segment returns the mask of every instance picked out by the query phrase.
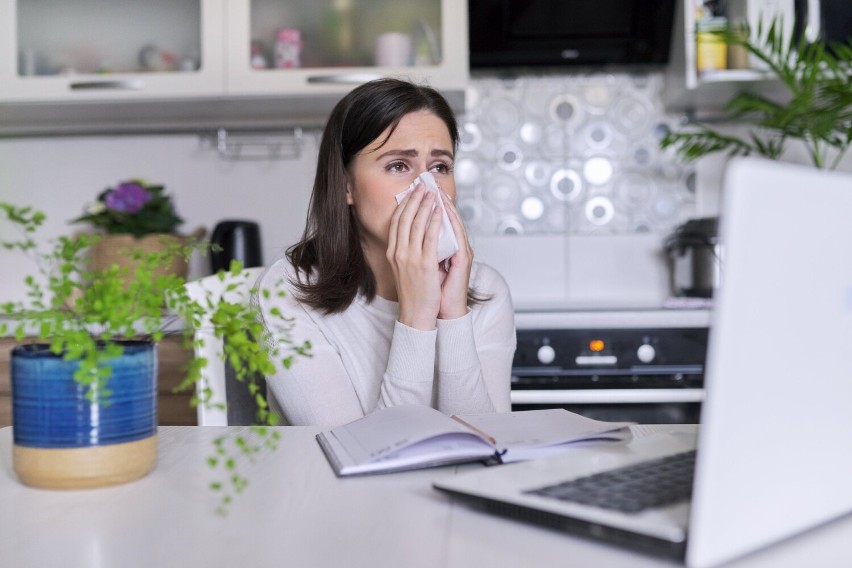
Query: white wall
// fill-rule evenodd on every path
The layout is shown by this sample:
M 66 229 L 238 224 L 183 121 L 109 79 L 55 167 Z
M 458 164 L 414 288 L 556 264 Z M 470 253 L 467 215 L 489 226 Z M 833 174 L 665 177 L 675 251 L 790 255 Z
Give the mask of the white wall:
M 260 222 L 265 263 L 278 258 L 286 247 L 298 239 L 303 229 L 315 168 L 318 132 L 307 133 L 301 158 L 296 160 L 239 162 L 224 160 L 207 142 L 191 135 L 33 138 L 0 140 L 0 199 L 46 211 L 48 220 L 41 234 L 44 239 L 86 228 L 69 224 L 104 188 L 134 176 L 163 184 L 175 200 L 177 211 L 186 220 L 181 229 L 185 234 L 202 225 L 209 233 L 218 220 L 244 218 Z M 522 239 L 472 235 L 478 257 L 502 270 L 512 286 L 516 302 L 520 308 L 572 307 L 588 305 L 621 306 L 658 304 L 667 292 L 665 259 L 653 255 L 659 248 L 660 235 L 608 235 L 566 238 Z M 0 299 L 23 298 L 23 276 L 34 273 L 34 265 L 21 254 L 0 250 Z M 191 277 L 209 272 L 207 259 L 196 258 L 191 266 Z M 0 239 L 13 237 L 9 226 L 0 225 Z
M 297 160 L 237 162 L 224 160 L 208 143 L 192 135 L 165 136 L 33 138 L 0 140 L 0 199 L 30 205 L 48 213 L 48 223 L 41 235 L 46 238 L 83 228 L 68 225 L 101 190 L 127 178 L 138 177 L 165 184 L 185 221 L 183 233 L 203 225 L 210 232 L 218 220 L 243 218 L 261 223 L 264 261 L 268 263 L 280 256 L 285 248 L 297 240 L 303 228 L 315 166 L 318 133 L 312 131 L 305 136 L 302 156 Z M 658 305 L 667 295 L 667 265 L 661 252 L 662 234 L 627 234 L 509 239 L 500 236 L 472 235 L 478 257 L 495 265 L 509 279 L 518 307 L 622 307 Z M 699 161 L 695 213 L 698 217 L 717 214 L 721 204 L 720 187 L 725 158 L 717 154 Z M 33 264 L 19 255 L 0 249 L 0 300 L 23 297 L 22 277 L 33 272 Z M 196 259 L 191 268 L 191 277 L 208 273 L 206 259 Z M 805 151 L 793 147 L 787 160 L 808 164 Z M 842 162 L 840 170 L 852 171 L 852 153 Z M 0 239 L 10 238 L 10 228 L 0 223 Z
M 100 191 L 128 178 L 137 177 L 164 184 L 175 201 L 177 211 L 185 220 L 180 232 L 187 233 L 200 226 L 205 227 L 209 233 L 218 221 L 224 219 L 248 219 L 260 222 L 264 259 L 267 263 L 278 257 L 287 246 L 297 240 L 303 228 L 315 167 L 317 143 L 312 133 L 304 137 L 303 155 L 297 160 L 236 162 L 225 160 L 208 144 L 196 136 L 157 136 L 34 138 L 0 140 L 0 199 L 23 205 L 30 205 L 48 214 L 48 221 L 41 235 L 46 238 L 83 229 L 83 225 L 69 225 L 68 221 L 78 216 Z M 21 298 L 23 276 L 34 272 L 32 262 L 18 254 L 0 250 L 0 299 Z M 192 276 L 209 272 L 206 259 L 197 259 L 192 265 Z M 0 225 L 0 240 L 13 236 L 7 222 Z

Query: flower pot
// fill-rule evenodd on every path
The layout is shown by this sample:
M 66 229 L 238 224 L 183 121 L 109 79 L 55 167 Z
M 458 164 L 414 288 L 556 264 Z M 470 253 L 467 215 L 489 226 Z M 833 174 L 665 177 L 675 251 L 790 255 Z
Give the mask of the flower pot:
M 129 251 L 136 249 L 146 253 L 150 253 L 164 251 L 171 247 L 182 246 L 186 244 L 186 237 L 170 234 L 152 234 L 137 238 L 128 234 L 107 234 L 91 248 L 90 269 L 98 271 L 107 269 L 114 265 L 129 268 L 129 274 L 134 274 L 138 262 L 133 260 Z M 157 271 L 161 275 L 171 274 L 186 278 L 188 270 L 187 262 L 184 256 L 176 253 L 168 265 Z
M 154 467 L 157 457 L 157 352 L 154 342 L 139 341 L 125 343 L 123 355 L 111 361 L 112 374 L 106 386 L 111 392 L 106 400 L 92 401 L 87 399 L 88 388 L 77 383 L 73 377 L 79 361 L 66 361 L 50 352 L 47 345 L 22 345 L 13 349 L 11 363 L 13 422 L 13 461 L 15 472 L 24 484 L 40 488 L 75 489 L 98 487 L 125 483 L 142 477 Z

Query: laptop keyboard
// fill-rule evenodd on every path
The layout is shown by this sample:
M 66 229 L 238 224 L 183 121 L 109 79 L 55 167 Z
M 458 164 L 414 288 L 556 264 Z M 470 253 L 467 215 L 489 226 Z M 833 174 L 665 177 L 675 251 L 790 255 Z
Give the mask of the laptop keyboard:
M 549 486 L 527 491 L 525 493 L 628 513 L 638 513 L 647 509 L 671 505 L 691 498 L 696 450 L 692 450 L 663 458 L 651 460 Z

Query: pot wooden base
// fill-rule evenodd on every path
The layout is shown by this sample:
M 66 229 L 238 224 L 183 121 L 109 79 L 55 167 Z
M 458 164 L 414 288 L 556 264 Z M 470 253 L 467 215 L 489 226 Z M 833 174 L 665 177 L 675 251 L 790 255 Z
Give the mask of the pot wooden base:
M 39 448 L 13 445 L 13 458 L 14 468 L 21 482 L 29 486 L 48 489 L 82 489 L 103 487 L 125 483 L 141 478 L 153 469 L 157 460 L 157 435 L 140 440 L 110 445 L 75 448 Z

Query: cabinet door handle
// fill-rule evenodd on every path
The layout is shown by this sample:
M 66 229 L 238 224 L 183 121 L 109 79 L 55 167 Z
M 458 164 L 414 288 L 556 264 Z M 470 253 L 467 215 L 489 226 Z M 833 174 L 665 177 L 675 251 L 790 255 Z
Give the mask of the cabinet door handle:
M 322 75 L 311 76 L 307 78 L 308 83 L 319 84 L 360 84 L 368 82 L 372 80 L 381 78 L 383 75 L 370 73 L 352 73 L 350 74 L 344 74 Z
M 815 43 L 819 40 L 822 33 L 822 15 L 820 11 L 821 8 L 819 0 L 808 0 L 807 4 L 806 25 L 804 33 L 806 40 L 811 43 Z
M 145 87 L 144 81 L 136 78 L 131 80 L 117 80 L 95 81 L 86 81 L 74 82 L 70 84 L 71 90 L 143 90 Z

